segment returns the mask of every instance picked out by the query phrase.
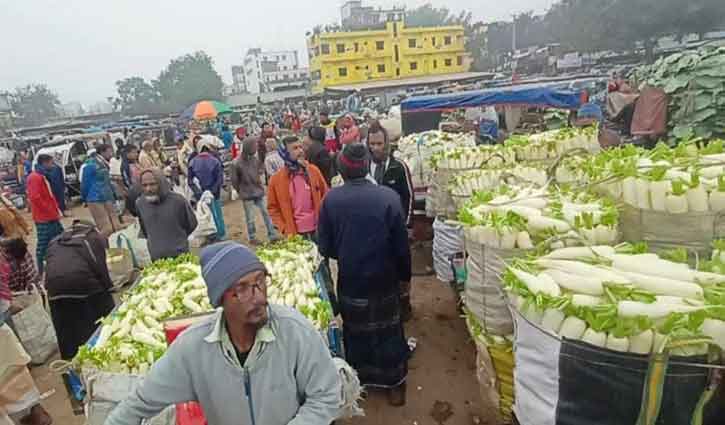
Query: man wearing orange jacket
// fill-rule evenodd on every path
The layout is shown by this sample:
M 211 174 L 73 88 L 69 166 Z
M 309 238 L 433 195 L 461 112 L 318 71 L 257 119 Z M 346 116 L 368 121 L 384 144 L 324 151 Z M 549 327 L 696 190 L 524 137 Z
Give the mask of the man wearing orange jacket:
M 304 160 L 304 151 L 302 142 L 295 136 L 290 136 L 283 139 L 278 150 L 281 157 L 286 165 L 271 177 L 268 187 L 268 210 L 273 223 L 283 235 L 288 236 L 301 235 L 309 239 L 315 239 L 320 208 L 324 197 L 329 189 L 322 174 L 318 168 Z

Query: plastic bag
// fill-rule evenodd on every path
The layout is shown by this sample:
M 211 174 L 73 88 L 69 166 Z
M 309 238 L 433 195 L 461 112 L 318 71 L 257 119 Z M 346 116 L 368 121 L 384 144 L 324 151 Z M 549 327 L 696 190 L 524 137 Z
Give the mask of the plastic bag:
M 202 246 L 206 241 L 209 236 L 216 235 L 217 230 L 211 209 L 211 204 L 215 198 L 209 191 L 205 191 L 197 204 L 196 209 L 197 226 L 196 228 L 189 237 L 189 241 L 192 242 L 192 246 Z
M 31 291 L 14 293 L 13 298 L 15 303 L 22 307 L 21 311 L 11 316 L 10 322 L 17 335 L 19 340 L 31 359 L 31 364 L 37 365 L 45 363 L 58 349 L 56 333 L 49 313 L 49 309 L 46 303 L 47 295 L 43 296 L 44 291 L 35 287 Z
M 133 254 L 128 248 L 111 248 L 107 250 L 107 265 L 113 288 L 117 289 L 122 287 L 130 281 L 133 275 L 134 269 Z
M 147 240 L 139 237 L 140 231 L 140 226 L 137 219 L 133 224 L 111 235 L 108 240 L 110 248 L 121 248 L 130 250 L 132 258 L 133 266 L 139 269 L 144 267 L 151 263 L 151 258 L 149 253 Z

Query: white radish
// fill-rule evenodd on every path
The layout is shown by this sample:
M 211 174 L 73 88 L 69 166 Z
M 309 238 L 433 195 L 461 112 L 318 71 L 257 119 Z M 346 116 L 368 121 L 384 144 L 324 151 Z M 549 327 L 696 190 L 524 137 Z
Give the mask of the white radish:
M 707 344 L 697 344 L 693 345 L 689 345 L 673 348 L 670 353 L 671 355 L 676 356 L 689 357 L 694 356 L 698 356 L 707 354 L 708 348 Z
M 557 269 L 549 269 L 542 273 L 549 276 L 561 287 L 573 292 L 578 293 L 592 295 L 604 295 L 603 283 L 602 279 L 595 277 L 589 277 L 576 275 Z
M 531 240 L 529 233 L 525 231 L 522 231 L 517 234 L 516 239 L 516 246 L 521 249 L 532 249 L 535 247 L 534 246 Z
M 605 347 L 611 350 L 622 352 L 628 352 L 630 344 L 629 338 L 625 337 L 619 338 L 610 333 L 607 335 L 606 340 Z
M 702 331 L 703 335 L 710 337 L 713 341 L 714 344 L 720 347 L 720 349 L 725 350 L 725 321 L 717 320 L 708 318 L 704 320 L 702 327 Z
M 647 330 L 639 334 L 631 336 L 629 339 L 630 344 L 629 349 L 630 352 L 638 354 L 649 354 L 652 350 L 653 341 L 654 337 L 654 332 L 651 330 Z
M 540 293 L 556 297 L 561 295 L 561 291 L 560 288 L 553 279 L 546 274 L 542 273 L 536 276 L 519 269 L 513 268 L 509 268 L 516 278 L 520 280 L 533 294 L 538 294 Z
M 552 259 L 572 260 L 577 259 L 593 259 L 600 256 L 608 259 L 614 256 L 616 252 L 614 248 L 610 246 L 603 246 L 579 247 L 569 247 L 555 250 L 544 256 L 541 258 Z
M 571 230 L 571 226 L 565 221 L 543 216 L 533 217 L 529 217 L 528 224 L 529 229 L 534 233 L 546 231 L 552 229 L 559 233 L 564 233 Z
M 590 344 L 600 347 L 604 347 L 606 343 L 606 334 L 602 332 L 597 332 L 590 328 L 583 333 L 581 340 Z
M 543 317 L 543 313 L 539 311 L 533 303 L 528 303 L 527 306 L 526 300 L 522 297 L 518 297 L 515 302 L 518 311 L 528 320 L 536 325 L 540 325 L 542 321 Z
M 578 307 L 588 307 L 600 305 L 603 303 L 603 299 L 600 297 L 582 294 L 573 294 L 571 300 L 572 305 Z
M 708 195 L 706 191 L 701 184 L 693 188 L 687 189 L 686 196 L 688 204 L 688 210 L 692 212 L 706 212 L 709 208 L 709 204 Z
M 680 195 L 668 194 L 665 200 L 665 209 L 667 213 L 674 214 L 683 214 L 688 212 L 688 204 L 687 199 L 684 195 Z
M 576 261 L 562 260 L 550 260 L 544 258 L 536 260 L 536 264 L 542 267 L 555 269 L 577 275 L 578 276 L 588 277 L 601 279 L 602 281 L 616 283 L 626 284 L 631 283 L 628 279 L 615 271 L 592 265 Z
M 725 211 L 725 192 L 717 191 L 711 191 L 709 198 L 710 209 L 715 212 Z
M 637 190 L 636 179 L 630 176 L 623 179 L 622 182 L 622 198 L 625 203 L 634 207 L 637 207 L 638 203 L 637 198 Z
M 650 209 L 650 186 L 648 181 L 642 178 L 637 178 L 635 181 L 636 194 L 637 204 L 636 206 L 641 209 L 648 210 Z
M 621 271 L 620 273 L 631 281 L 632 284 L 643 290 L 651 292 L 656 295 L 661 295 L 685 298 L 702 299 L 704 294 L 703 288 L 698 285 L 691 282 L 671 279 L 659 276 L 654 276 L 633 272 Z
M 646 303 L 626 300 L 618 302 L 618 315 L 622 317 L 632 317 L 645 316 L 652 319 L 658 319 L 663 318 L 672 313 L 690 313 L 702 310 L 702 307 L 698 306 L 691 306 L 679 304 L 653 303 Z
M 563 322 L 560 328 L 559 333 L 560 336 L 570 339 L 579 340 L 585 332 L 587 327 L 586 322 L 578 318 L 573 316 L 568 316 Z
M 563 312 L 557 309 L 548 309 L 544 311 L 542 318 L 541 326 L 546 330 L 548 330 L 554 333 L 558 333 L 560 329 L 565 318 L 565 316 Z
M 704 301 L 696 299 L 690 298 L 685 298 L 677 296 L 658 295 L 654 298 L 656 298 L 656 302 L 660 303 L 671 304 L 678 304 L 694 306 L 703 306 L 705 305 Z
M 500 235 L 500 248 L 503 249 L 510 250 L 515 248 L 517 233 L 514 233 L 510 227 L 505 227 L 502 231 Z
M 707 286 L 708 285 L 716 284 L 725 282 L 725 275 L 714 273 L 708 272 L 694 271 L 694 281 L 699 284 Z
M 671 182 L 667 180 L 662 180 L 660 181 L 654 181 L 650 183 L 650 191 L 651 205 L 653 210 L 662 212 L 666 211 L 666 200 L 667 194 L 671 189 Z
M 684 281 L 689 282 L 695 281 L 696 272 L 685 267 L 680 263 L 675 263 L 667 260 L 659 259 L 653 259 L 629 255 L 617 254 L 612 259 L 612 267 L 618 270 L 643 274 L 644 275 L 657 276 L 669 279 Z

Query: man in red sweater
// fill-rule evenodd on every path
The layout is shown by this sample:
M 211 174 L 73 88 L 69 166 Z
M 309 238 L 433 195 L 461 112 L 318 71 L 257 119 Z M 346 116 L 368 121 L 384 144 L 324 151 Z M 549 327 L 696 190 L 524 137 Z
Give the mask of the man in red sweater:
M 48 246 L 51 240 L 63 232 L 63 228 L 60 221 L 62 216 L 57 202 L 50 188 L 49 183 L 45 177 L 39 170 L 41 168 L 50 169 L 53 163 L 51 155 L 39 154 L 36 169 L 29 176 L 27 182 L 27 196 L 31 209 L 32 217 L 36 227 L 37 237 L 37 243 L 36 254 L 38 271 L 42 274 L 44 267 L 44 262 Z

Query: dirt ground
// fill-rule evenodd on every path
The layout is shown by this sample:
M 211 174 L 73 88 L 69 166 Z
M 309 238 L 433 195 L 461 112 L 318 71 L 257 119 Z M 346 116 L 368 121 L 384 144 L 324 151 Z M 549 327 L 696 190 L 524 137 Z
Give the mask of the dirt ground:
M 389 406 L 384 393 L 370 392 L 361 405 L 365 411 L 365 416 L 341 422 L 350 425 L 386 425 L 390 424 L 433 425 L 444 424 L 448 425 L 493 424 L 486 413 L 490 409 L 482 405 L 475 369 L 475 348 L 468 335 L 463 320 L 458 313 L 455 296 L 450 288 L 432 276 L 415 276 L 412 283 L 413 318 L 406 326 L 406 336 L 417 338 L 418 346 L 410 362 L 407 389 L 407 405 L 398 408 Z M 74 416 L 63 384 L 59 376 L 49 371 L 47 365 L 33 368 L 32 372 L 40 390 L 46 397 L 42 403 L 53 417 L 56 425 L 80 425 L 84 423 L 84 416 Z M 243 242 L 248 241 L 243 211 L 240 201 L 225 204 L 224 209 L 229 238 Z M 75 217 L 88 218 L 87 210 L 77 206 L 72 212 Z M 266 232 L 259 216 L 257 222 L 258 238 L 264 239 Z M 416 253 L 413 258 L 424 258 L 426 254 Z M 66 218 L 63 223 L 70 224 L 72 218 Z M 34 244 L 34 234 L 31 238 L 31 245 Z M 419 269 L 423 266 L 418 264 L 414 266 Z

